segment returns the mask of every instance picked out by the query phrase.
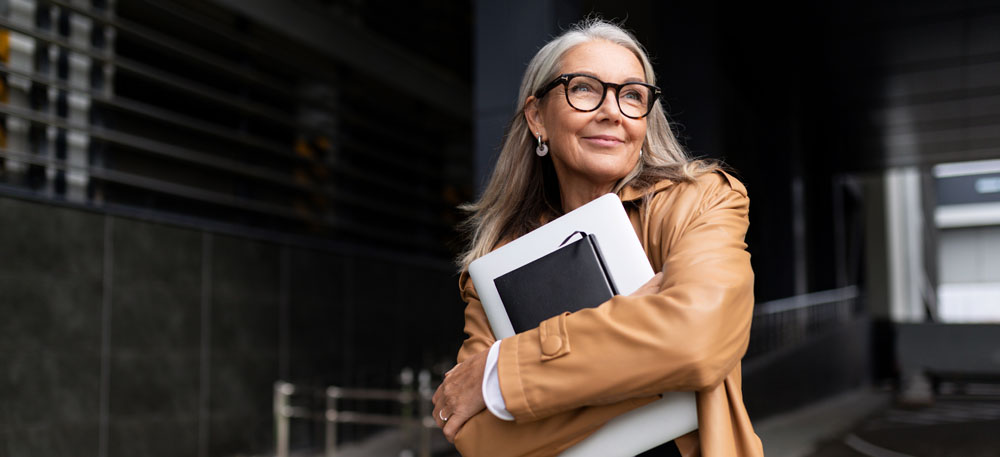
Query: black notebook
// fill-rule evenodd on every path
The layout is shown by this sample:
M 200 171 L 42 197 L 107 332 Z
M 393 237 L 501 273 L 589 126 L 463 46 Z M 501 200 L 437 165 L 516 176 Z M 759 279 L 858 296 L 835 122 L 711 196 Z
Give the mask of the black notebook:
M 572 312 L 580 309 L 597 306 L 619 293 L 608 271 L 595 236 L 581 232 L 575 232 L 555 251 L 494 279 L 494 283 L 516 334 L 535 328 L 544 320 L 567 311 Z M 577 234 L 582 235 L 580 239 L 567 244 Z

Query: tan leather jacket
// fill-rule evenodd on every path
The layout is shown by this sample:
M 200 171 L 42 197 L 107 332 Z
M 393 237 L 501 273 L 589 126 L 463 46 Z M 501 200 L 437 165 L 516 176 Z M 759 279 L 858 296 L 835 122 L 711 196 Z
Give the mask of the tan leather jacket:
M 485 410 L 469 420 L 457 434 L 455 445 L 464 456 L 552 456 L 580 441 L 611 418 L 656 399 L 658 393 L 666 391 L 696 391 L 699 429 L 675 440 L 683 456 L 729 457 L 763 455 L 761 442 L 755 434 L 742 401 L 740 360 L 747 349 L 753 304 L 753 274 L 744 239 L 748 225 L 748 200 L 744 186 L 723 171 L 705 174 L 692 183 L 660 182 L 644 192 L 653 194 L 646 202 L 635 188 L 624 188 L 620 195 L 654 270 L 665 272 L 660 293 L 641 297 L 617 296 L 598 307 L 560 315 L 542 322 L 538 328 L 505 339 L 501 345 L 498 369 L 502 393 L 515 422 L 501 421 Z M 458 362 L 487 349 L 495 340 L 471 280 L 464 273 L 459 281 L 463 297 L 467 302 L 465 331 L 469 336 L 459 351 Z

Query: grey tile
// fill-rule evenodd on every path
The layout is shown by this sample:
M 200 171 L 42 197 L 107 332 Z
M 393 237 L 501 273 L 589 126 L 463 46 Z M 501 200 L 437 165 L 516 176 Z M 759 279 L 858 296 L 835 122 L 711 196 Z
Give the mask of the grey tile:
M 240 297 L 256 297 L 273 299 L 277 297 L 280 264 L 280 249 L 276 245 L 226 236 L 214 236 L 212 257 L 213 281 L 214 286 Z
M 0 225 L 3 235 L 0 239 L 0 257 L 5 260 L 0 266 L 0 273 L 29 272 L 48 277 L 77 277 L 100 278 L 102 274 L 104 216 L 83 211 L 0 197 Z
M 5 297 L 0 302 L 0 312 L 5 317 L 0 322 L 0 351 L 47 350 L 96 350 L 100 347 L 101 324 L 101 283 L 80 278 L 76 281 L 47 279 L 30 272 L 12 274 L 0 274 L 0 289 Z
M 273 451 L 274 447 L 273 433 L 273 419 L 266 415 L 219 415 L 213 417 L 210 423 L 208 455 L 217 456 L 244 455 L 258 455 Z M 303 436 L 303 434 L 296 434 L 296 436 Z
M 139 283 L 150 280 L 158 280 L 170 283 L 184 289 L 200 290 L 202 251 L 202 236 L 200 232 L 152 223 L 120 219 L 116 219 L 114 227 L 113 243 L 114 255 L 114 284 Z
M 235 238 L 218 236 L 213 238 L 212 271 L 211 342 L 213 350 L 251 352 L 277 352 L 279 344 L 279 294 L 280 284 L 279 273 L 280 261 L 278 246 Z
M 91 423 L 56 423 L 39 425 L 28 427 L 11 429 L 5 434 L 0 434 L 0 450 L 6 449 L 6 456 L 76 456 L 85 457 L 98 456 L 98 426 L 96 422 Z
M 241 355 L 213 353 L 210 371 L 210 410 L 212 414 L 239 414 L 267 416 L 273 412 L 272 397 L 274 382 L 279 379 L 277 354 L 263 355 Z
M 97 421 L 99 414 L 100 356 L 96 353 L 61 354 L 49 352 L 25 351 L 0 355 L 0 366 L 4 367 L 0 380 L 0 420 L 12 427 L 24 427 L 42 425 L 55 421 L 87 423 Z
M 151 279 L 126 283 L 117 283 L 113 289 L 112 312 L 111 321 L 114 347 L 120 350 L 197 352 L 201 345 L 201 296 L 199 288 L 157 279 Z
M 255 353 L 266 352 L 276 354 L 279 348 L 279 310 L 276 302 L 245 302 L 225 300 L 217 297 L 212 303 L 211 334 L 211 348 L 220 350 L 247 353 Z
M 181 416 L 163 416 L 129 420 L 114 420 L 109 424 L 108 457 L 194 457 L 198 455 L 199 429 L 197 415 L 183 415 Z
M 47 356 L 51 361 L 52 372 L 51 391 L 51 408 L 47 410 L 51 419 L 69 422 L 77 422 L 96 423 L 99 418 L 100 406 L 101 356 L 95 353 L 86 354 L 60 354 Z
M 103 243 L 103 219 L 90 213 L 4 198 L 0 198 L 0 225 L 3 235 L 0 242 L 0 290 L 4 291 L 5 299 L 0 302 L 0 313 L 9 317 L 0 324 L 0 331 L 5 337 L 0 340 L 0 350 L 87 345 L 93 344 L 99 332 L 100 303 Z
M 116 349 L 143 351 L 177 350 L 184 351 L 197 350 L 200 346 L 202 254 L 202 235 L 196 231 L 131 220 L 116 220 L 114 228 L 114 283 L 112 289 L 112 326 L 113 344 Z
M 45 363 L 40 359 L 38 350 L 30 353 L 4 353 L 0 358 L 0 366 L 5 367 L 0 376 L 0 418 L 6 427 L 23 426 L 35 423 L 42 423 L 46 420 L 45 408 L 51 405 L 49 384 L 50 376 L 46 374 Z
M 112 420 L 124 420 L 151 415 L 182 415 L 197 412 L 199 407 L 200 371 L 200 358 L 196 353 L 188 354 L 164 353 L 135 353 L 113 352 L 111 359 L 109 408 Z

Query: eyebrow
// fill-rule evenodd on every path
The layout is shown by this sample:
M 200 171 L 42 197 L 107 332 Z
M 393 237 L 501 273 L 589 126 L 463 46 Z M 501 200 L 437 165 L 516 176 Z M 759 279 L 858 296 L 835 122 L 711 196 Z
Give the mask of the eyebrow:
M 584 70 L 579 71 L 565 72 L 568 73 L 581 74 L 589 76 L 599 80 L 603 80 L 592 72 Z M 625 79 L 622 83 L 629 83 L 633 82 L 646 83 L 646 81 L 642 78 L 631 77 Z

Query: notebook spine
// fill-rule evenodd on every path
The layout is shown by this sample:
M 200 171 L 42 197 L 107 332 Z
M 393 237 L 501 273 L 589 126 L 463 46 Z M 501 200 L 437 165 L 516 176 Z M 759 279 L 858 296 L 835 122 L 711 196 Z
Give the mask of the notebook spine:
M 602 271 L 609 285 L 613 295 L 620 295 L 620 293 L 612 277 L 611 277 L 609 268 L 608 268 L 597 240 L 596 236 L 592 234 L 586 235 L 592 244 Z

